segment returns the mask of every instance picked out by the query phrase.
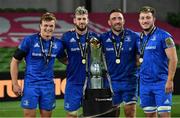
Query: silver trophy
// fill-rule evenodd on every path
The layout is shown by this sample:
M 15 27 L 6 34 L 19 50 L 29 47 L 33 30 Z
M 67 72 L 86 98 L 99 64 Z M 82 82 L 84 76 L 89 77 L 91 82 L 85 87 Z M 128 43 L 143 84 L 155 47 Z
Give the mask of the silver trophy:
M 90 84 L 90 88 L 93 89 L 99 89 L 103 88 L 103 84 L 102 71 L 103 67 L 102 60 L 102 56 L 100 55 L 102 55 L 101 51 L 102 53 L 101 49 L 100 44 L 98 40 L 99 39 L 93 38 L 91 38 L 90 43 L 91 56 L 89 57 L 91 57 L 90 70 L 92 77 L 91 75 Z
M 95 38 L 91 38 L 89 42 L 88 54 L 90 54 L 88 59 L 88 65 L 86 62 L 86 80 L 83 89 L 83 116 L 90 117 L 113 117 L 114 115 L 110 113 L 113 109 L 112 104 L 112 96 L 113 94 L 112 87 L 109 74 L 108 73 L 105 57 L 100 44 L 99 40 L 94 37 Z M 109 83 L 109 88 L 107 88 L 104 84 L 107 79 Z M 87 82 L 89 86 L 87 88 Z

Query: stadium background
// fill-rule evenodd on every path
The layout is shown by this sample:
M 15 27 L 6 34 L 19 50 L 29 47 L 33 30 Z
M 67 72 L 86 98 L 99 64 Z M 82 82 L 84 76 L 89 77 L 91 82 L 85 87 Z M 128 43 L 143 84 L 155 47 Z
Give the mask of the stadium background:
M 108 30 L 107 17 L 110 10 L 114 8 L 120 8 L 124 11 L 125 15 L 126 23 L 126 27 L 130 28 L 136 31 L 140 31 L 140 28 L 138 24 L 138 16 L 137 12 L 140 7 L 145 5 L 149 5 L 157 9 L 157 20 L 156 25 L 163 28 L 172 34 L 174 37 L 177 49 L 178 59 L 180 59 L 180 0 L 150 0 L 146 1 L 142 0 L 82 0 L 28 0 L 24 1 L 20 0 L 0 0 L 0 64 L 0 117 L 11 117 L 13 116 L 18 117 L 22 116 L 22 110 L 19 105 L 20 98 L 18 98 L 13 94 L 12 89 L 9 72 L 9 64 L 13 53 L 22 38 L 26 35 L 34 33 L 38 31 L 39 16 L 46 11 L 53 12 L 56 14 L 58 21 L 56 30 L 54 36 L 61 37 L 62 33 L 73 27 L 72 20 L 72 14 L 77 6 L 82 5 L 88 9 L 90 13 L 90 21 L 89 28 L 97 33 L 101 33 Z M 63 109 L 63 99 L 58 98 L 63 98 L 65 83 L 65 65 L 62 64 L 56 61 L 55 66 L 55 77 L 57 101 L 57 106 L 54 112 L 53 117 L 62 117 L 66 115 Z M 172 116 L 176 117 L 180 116 L 179 108 L 180 110 L 180 62 L 179 60 L 174 83 L 175 88 L 173 100 Z M 23 70 L 26 64 L 22 63 L 20 66 L 19 82 L 23 87 Z M 138 109 L 137 116 L 143 116 L 141 109 L 137 106 Z

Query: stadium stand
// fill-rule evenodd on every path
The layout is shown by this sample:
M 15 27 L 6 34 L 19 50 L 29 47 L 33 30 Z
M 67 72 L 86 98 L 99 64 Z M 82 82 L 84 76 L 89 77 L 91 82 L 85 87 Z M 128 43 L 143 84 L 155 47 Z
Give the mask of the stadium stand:
M 38 27 L 39 21 L 39 17 L 41 13 L 27 13 L 29 14 L 23 13 L 9 12 L 7 13 L 0 13 L 0 18 L 1 22 L 0 24 L 2 28 L 0 30 L 0 63 L 1 65 L 0 72 L 8 72 L 9 70 L 9 64 L 14 51 L 22 38 L 25 36 L 32 33 L 36 32 Z M 101 33 L 108 30 L 107 17 L 108 13 L 91 13 L 90 16 L 90 22 L 89 29 L 94 31 L 98 33 Z M 73 27 L 72 20 L 72 14 L 68 13 L 56 13 L 57 19 L 58 19 L 57 26 L 55 34 L 58 38 L 65 32 L 67 31 Z M 175 42 L 177 46 L 177 50 L 178 58 L 180 58 L 180 38 L 179 40 L 180 34 L 180 28 L 178 28 L 174 27 L 169 24 L 168 23 L 157 20 L 156 25 L 165 29 L 173 35 Z M 139 26 L 138 19 L 138 14 L 136 13 L 128 13 L 126 14 L 125 15 L 126 23 L 126 27 L 130 28 L 136 31 L 141 31 Z M 57 61 L 55 63 L 55 70 L 63 70 L 65 69 L 65 65 L 61 64 Z M 20 71 L 24 71 L 25 64 L 21 64 L 20 67 Z M 180 67 L 180 62 L 179 60 L 178 67 Z

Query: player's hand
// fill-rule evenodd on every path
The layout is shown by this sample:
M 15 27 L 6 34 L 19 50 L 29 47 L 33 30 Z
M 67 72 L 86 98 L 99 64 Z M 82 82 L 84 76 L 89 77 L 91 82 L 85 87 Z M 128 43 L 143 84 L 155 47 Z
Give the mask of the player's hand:
M 16 96 L 22 96 L 22 91 L 21 87 L 17 84 L 15 85 L 13 85 L 13 92 L 14 92 Z
M 173 81 L 169 80 L 167 80 L 165 87 L 165 91 L 166 93 L 170 93 L 173 92 L 174 88 Z

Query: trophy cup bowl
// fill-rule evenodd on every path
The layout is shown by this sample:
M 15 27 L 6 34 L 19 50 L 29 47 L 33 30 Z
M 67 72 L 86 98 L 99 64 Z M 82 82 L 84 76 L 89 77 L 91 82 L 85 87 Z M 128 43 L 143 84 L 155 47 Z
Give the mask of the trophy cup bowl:
M 90 70 L 92 75 L 98 77 L 102 75 L 102 70 L 100 64 L 97 62 L 95 62 L 91 64 Z
M 104 83 L 103 85 L 104 79 L 103 81 L 104 77 L 103 76 L 105 71 L 102 71 L 106 68 L 105 65 L 103 58 L 103 54 L 101 46 L 99 40 L 96 38 L 94 37 L 90 39 L 89 43 L 90 55 L 88 67 L 88 72 L 90 72 L 89 76 L 86 78 L 90 80 L 90 86 L 87 87 L 89 88 L 85 88 L 85 93 L 83 99 L 83 116 L 88 117 L 111 117 L 115 116 L 115 115 L 111 113 L 112 105 L 112 94 L 110 89 L 109 88 L 105 88 Z
M 91 55 L 91 62 L 90 66 L 91 78 L 91 89 L 99 89 L 103 88 L 103 85 L 102 72 L 101 53 L 100 43 L 98 39 L 94 37 L 90 39 L 90 43 Z

